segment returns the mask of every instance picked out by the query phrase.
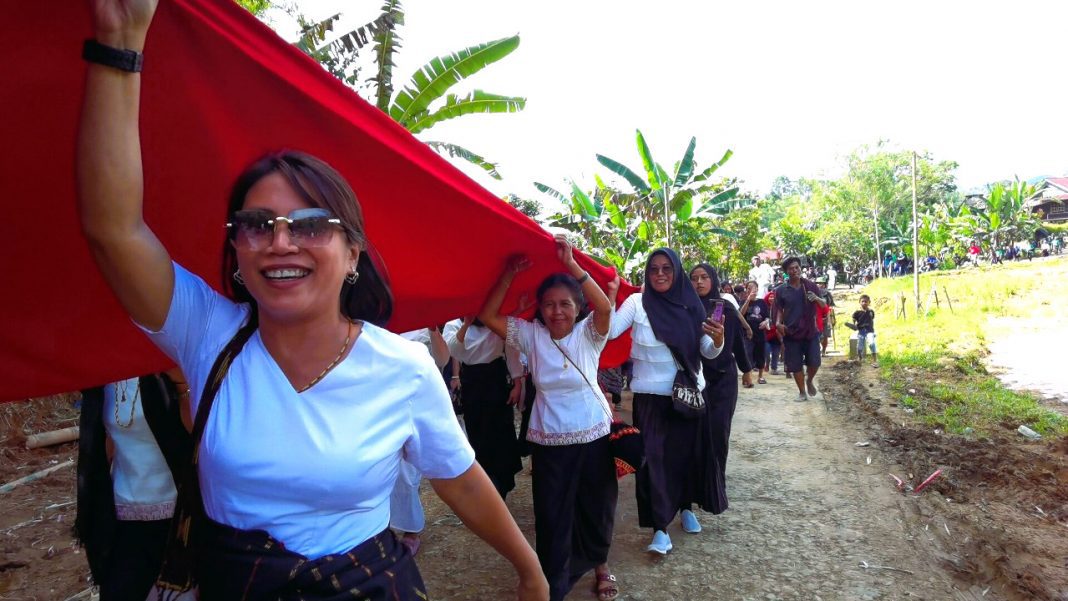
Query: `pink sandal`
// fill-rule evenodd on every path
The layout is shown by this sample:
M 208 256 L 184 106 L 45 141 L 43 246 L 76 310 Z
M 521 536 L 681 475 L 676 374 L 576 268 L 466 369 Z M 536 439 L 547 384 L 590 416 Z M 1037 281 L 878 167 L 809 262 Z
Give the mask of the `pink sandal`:
M 596 574 L 596 581 L 594 591 L 600 601 L 611 601 L 616 599 L 619 595 L 619 591 L 616 577 L 609 573 Z

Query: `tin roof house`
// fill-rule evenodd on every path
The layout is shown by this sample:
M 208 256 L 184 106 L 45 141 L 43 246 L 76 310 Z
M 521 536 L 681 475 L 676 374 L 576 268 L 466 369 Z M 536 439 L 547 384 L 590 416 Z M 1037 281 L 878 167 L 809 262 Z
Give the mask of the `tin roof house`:
M 1063 223 L 1068 222 L 1068 177 L 1048 177 L 1037 185 L 1035 194 L 1025 202 L 1025 206 L 1040 217 L 1044 221 L 1050 223 Z

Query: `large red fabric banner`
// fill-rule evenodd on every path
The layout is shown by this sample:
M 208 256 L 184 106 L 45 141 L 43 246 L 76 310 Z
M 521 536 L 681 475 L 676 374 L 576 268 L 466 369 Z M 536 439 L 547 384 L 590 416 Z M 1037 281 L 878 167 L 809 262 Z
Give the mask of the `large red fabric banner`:
M 532 291 L 543 276 L 560 269 L 549 233 L 477 184 L 230 0 L 162 0 L 146 43 L 141 122 L 145 180 L 145 218 L 178 262 L 218 287 L 227 191 L 241 169 L 264 152 L 281 148 L 299 149 L 325 159 L 348 179 L 362 203 L 370 239 L 383 258 L 397 298 L 390 329 L 400 332 L 476 312 L 510 254 L 530 255 L 535 267 L 518 277 L 504 308 L 514 307 L 520 291 Z M 170 364 L 130 322 L 98 274 L 77 223 L 73 160 L 85 69 L 80 57 L 82 41 L 92 34 L 84 1 L 9 2 L 0 25 L 2 84 L 0 88 L 0 136 L 7 150 L 0 164 L 0 201 L 3 207 L 4 234 L 0 236 L 7 276 L 0 302 L 0 400 L 14 400 L 72 390 L 162 369 Z M 579 260 L 602 285 L 612 272 L 582 256 Z M 602 358 L 606 365 L 624 360 L 627 346 L 616 344 Z M 625 285 L 619 300 L 634 289 Z

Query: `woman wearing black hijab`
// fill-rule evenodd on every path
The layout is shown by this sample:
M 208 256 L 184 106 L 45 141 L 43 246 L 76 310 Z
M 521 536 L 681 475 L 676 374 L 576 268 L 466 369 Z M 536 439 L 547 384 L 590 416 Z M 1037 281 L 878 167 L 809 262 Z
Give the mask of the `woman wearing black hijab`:
M 676 252 L 662 247 L 652 253 L 646 263 L 644 292 L 626 298 L 613 318 L 610 335 L 613 339 L 632 327 L 631 357 L 634 366 L 631 389 L 634 393 L 634 423 L 642 432 L 647 460 L 637 474 L 636 491 L 640 527 L 653 528 L 653 540 L 646 550 L 664 555 L 673 548 L 666 529 L 681 509 L 684 528 L 695 532 L 701 529 L 689 506 L 688 490 L 699 465 L 700 420 L 686 418 L 674 410 L 671 395 L 674 380 L 680 365 L 692 375 L 699 391 L 704 385 L 700 358 L 714 359 L 723 347 L 723 325 L 707 322 L 705 309 L 691 284 L 687 281 Z
M 737 402 L 738 388 L 738 369 L 747 374 L 752 368 L 746 352 L 739 313 L 730 303 L 724 303 L 723 317 L 724 335 L 724 349 L 715 359 L 701 361 L 706 385 L 702 393 L 706 404 L 706 412 L 700 419 L 701 437 L 699 469 L 692 483 L 690 501 L 697 503 L 704 510 L 718 515 L 728 508 L 725 473 L 731 425 Z M 711 313 L 714 302 L 720 298 L 718 273 L 708 263 L 701 263 L 690 270 L 690 279 L 707 312 Z

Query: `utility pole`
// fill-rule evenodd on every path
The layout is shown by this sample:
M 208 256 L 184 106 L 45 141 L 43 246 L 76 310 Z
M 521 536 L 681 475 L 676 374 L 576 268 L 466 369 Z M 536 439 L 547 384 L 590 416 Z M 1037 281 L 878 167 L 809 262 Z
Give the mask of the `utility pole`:
M 915 315 L 920 316 L 919 275 L 918 228 L 917 205 L 917 159 L 916 152 L 912 152 L 912 214 L 913 236 L 913 258 L 914 292 L 916 307 Z
M 873 200 L 873 206 L 874 232 L 877 273 L 880 278 L 884 277 L 883 270 L 883 263 L 879 235 L 879 214 L 878 199 L 876 196 Z

